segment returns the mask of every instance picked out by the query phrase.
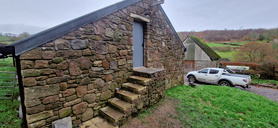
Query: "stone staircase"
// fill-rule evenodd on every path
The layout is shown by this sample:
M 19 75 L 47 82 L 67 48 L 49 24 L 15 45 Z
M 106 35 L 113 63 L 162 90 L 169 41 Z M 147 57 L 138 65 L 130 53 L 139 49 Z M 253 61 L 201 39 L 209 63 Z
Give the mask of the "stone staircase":
M 105 107 L 100 109 L 100 113 L 101 117 L 105 119 L 109 122 L 111 123 L 109 127 L 113 126 L 111 124 L 116 127 L 121 125 L 133 117 L 137 116 L 140 111 L 145 110 L 143 109 L 151 105 L 156 104 L 151 102 L 154 102 L 164 97 L 165 93 L 165 74 L 164 69 L 155 69 L 141 68 L 137 68 L 139 69 L 134 69 L 133 74 L 133 76 L 128 77 L 128 82 L 123 84 L 121 89 L 119 91 L 115 93 L 115 97 L 108 100 L 108 105 Z M 149 93 L 151 92 L 155 92 L 157 91 L 161 91 L 156 93 L 161 93 L 161 97 L 156 98 L 160 94 L 155 94 L 155 96 Z M 153 90 L 156 86 L 161 88 L 159 90 L 153 91 Z M 97 124 L 92 125 L 97 127 Z M 85 127 L 83 124 L 81 127 Z M 155 101 L 153 98 L 156 97 Z

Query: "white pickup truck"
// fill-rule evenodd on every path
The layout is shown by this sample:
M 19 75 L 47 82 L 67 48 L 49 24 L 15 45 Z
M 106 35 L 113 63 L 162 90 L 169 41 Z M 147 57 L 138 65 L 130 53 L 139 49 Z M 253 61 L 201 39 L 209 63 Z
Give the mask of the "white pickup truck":
M 236 86 L 240 86 L 244 88 L 248 88 L 248 83 L 249 85 L 252 81 L 250 76 L 249 75 L 245 75 L 235 74 L 229 73 L 227 69 L 219 68 L 206 68 L 199 71 L 193 71 L 189 72 L 186 76 L 187 77 L 189 82 L 193 82 L 193 83 L 197 81 L 213 84 L 217 84 L 223 86 L 229 86 L 233 87 Z

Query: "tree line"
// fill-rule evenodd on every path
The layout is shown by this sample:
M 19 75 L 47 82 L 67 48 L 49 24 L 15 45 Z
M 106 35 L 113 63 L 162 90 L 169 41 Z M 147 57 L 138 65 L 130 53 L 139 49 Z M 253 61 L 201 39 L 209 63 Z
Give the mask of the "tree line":
M 22 39 L 28 37 L 32 35 L 27 32 L 23 32 L 17 35 L 16 34 L 8 33 L 4 33 L 4 34 L 0 32 L 0 36 L 2 36 L 9 37 L 9 41 L 14 42 Z
M 197 32 L 193 31 L 187 32 L 186 31 L 182 32 L 178 32 L 179 37 L 183 40 L 188 36 L 194 36 L 199 38 L 206 42 L 217 42 L 236 41 L 251 41 L 266 40 L 266 42 L 270 42 L 274 40 L 272 39 L 278 39 L 278 28 L 274 28 L 276 29 L 252 29 L 234 30 L 208 30 Z

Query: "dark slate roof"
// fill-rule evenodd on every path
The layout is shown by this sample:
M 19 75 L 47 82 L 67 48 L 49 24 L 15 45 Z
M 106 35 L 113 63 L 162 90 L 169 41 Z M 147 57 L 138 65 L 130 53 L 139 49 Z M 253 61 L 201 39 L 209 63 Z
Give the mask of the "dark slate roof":
M 39 46 L 55 39 L 66 34 L 79 28 L 92 22 L 102 18 L 108 15 L 124 8 L 135 3 L 141 1 L 139 0 L 125 0 L 123 1 L 104 8 L 88 14 L 72 20 L 54 27 L 41 32 L 26 38 L 22 40 L 20 40 L 9 45 L 7 46 L 14 46 L 15 48 L 15 55 L 17 56 L 21 54 Z
M 190 39 L 196 43 L 205 53 L 209 56 L 211 60 L 219 60 L 221 57 L 212 49 L 200 39 L 192 36 L 188 36 L 185 40 L 186 41 L 188 39 Z
M 67 22 L 62 24 L 46 30 L 31 36 L 8 45 L 9 46 L 11 46 L 15 48 L 15 55 L 17 56 L 32 49 L 44 44 L 57 38 L 77 29 L 83 26 L 102 18 L 110 14 L 118 11 L 137 2 L 141 1 L 139 0 L 124 0 L 124 1 L 117 3 L 99 10 L 80 17 Z M 187 49 L 182 45 L 182 42 L 176 32 L 166 14 L 160 5 L 159 4 L 159 9 L 161 10 L 167 21 L 173 31 L 179 42 L 185 50 Z

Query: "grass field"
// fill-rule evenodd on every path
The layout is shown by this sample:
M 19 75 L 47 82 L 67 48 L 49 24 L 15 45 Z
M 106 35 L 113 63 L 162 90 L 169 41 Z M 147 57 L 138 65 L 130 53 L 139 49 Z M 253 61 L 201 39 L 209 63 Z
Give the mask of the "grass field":
M 234 46 L 231 44 L 239 45 L 243 45 L 252 41 L 242 41 L 240 42 L 226 42 L 212 43 L 206 43 L 208 46 L 213 47 L 223 47 L 227 46 L 236 47 L 241 47 L 239 46 Z M 264 41 L 257 41 L 255 42 L 262 43 L 266 41 Z
M 235 59 L 233 55 L 236 51 L 232 51 L 226 52 L 214 51 L 222 58 L 231 58 L 231 61 L 235 61 Z
M 5 40 L 9 40 L 9 37 L 1 36 L 0 37 L 0 41 Z
M 5 44 L 9 44 L 13 42 L 9 41 L 11 39 L 9 37 L 1 36 L 0 36 L 0 43 Z
M 265 97 L 257 95 L 256 94 L 240 90 L 235 88 L 219 86 L 198 86 L 194 88 L 188 86 L 182 85 L 169 90 L 167 90 L 166 97 L 172 97 L 179 101 L 178 107 L 176 109 L 179 116 L 180 121 L 182 122 L 184 127 L 241 127 L 239 128 L 246 127 L 244 128 L 253 127 L 278 127 L 278 104 L 275 102 L 265 98 Z
M 219 43 L 205 43 L 210 47 L 223 47 L 228 46 L 220 43 Z

